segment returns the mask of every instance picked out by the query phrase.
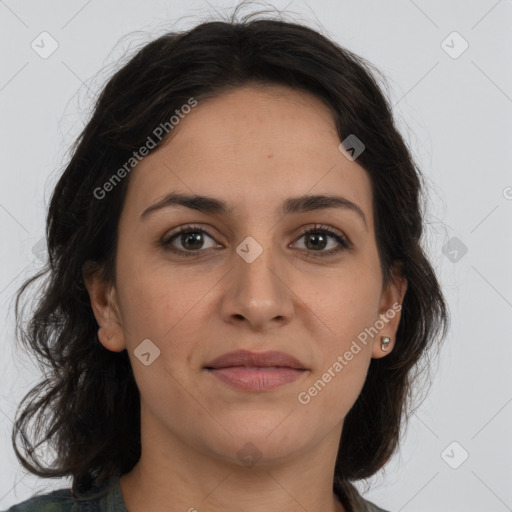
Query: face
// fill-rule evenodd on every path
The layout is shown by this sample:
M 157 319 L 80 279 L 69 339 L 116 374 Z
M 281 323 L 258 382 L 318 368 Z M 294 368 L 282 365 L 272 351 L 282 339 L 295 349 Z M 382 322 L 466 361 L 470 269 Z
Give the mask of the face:
M 164 446 L 178 445 L 211 457 L 241 464 L 244 450 L 255 450 L 262 463 L 290 458 L 311 452 L 326 442 L 338 445 L 344 418 L 361 391 L 372 358 L 383 357 L 392 350 L 400 315 L 396 308 L 405 293 L 405 281 L 400 279 L 384 290 L 375 237 L 370 176 L 357 162 L 347 159 L 338 148 L 340 142 L 329 109 L 315 96 L 280 86 L 261 88 L 249 86 L 200 102 L 176 127 L 171 140 L 143 160 L 132 172 L 120 220 L 115 287 L 90 276 L 86 281 L 100 329 L 100 341 L 111 351 L 127 349 L 140 392 L 143 428 Z M 301 369 L 232 369 L 224 372 L 207 368 L 215 358 L 240 349 L 254 353 L 280 351 L 298 360 Z M 196 209 L 163 199 L 170 193 L 213 197 L 215 202 L 196 201 Z M 289 201 L 309 195 L 344 198 L 338 204 L 315 201 Z M 393 339 L 387 352 L 381 351 L 380 335 Z M 368 335 L 368 330 L 377 325 L 378 334 Z M 190 228 L 190 233 L 178 234 L 182 228 Z

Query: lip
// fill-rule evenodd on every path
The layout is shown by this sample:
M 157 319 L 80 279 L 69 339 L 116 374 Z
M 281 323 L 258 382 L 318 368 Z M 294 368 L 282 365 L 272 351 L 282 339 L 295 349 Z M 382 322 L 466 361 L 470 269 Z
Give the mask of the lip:
M 245 391 L 261 392 L 273 389 L 294 381 L 307 372 L 307 368 L 299 360 L 288 354 L 277 351 L 270 351 L 258 353 L 243 350 L 225 354 L 213 360 L 204 367 L 208 372 L 229 385 Z
M 205 368 L 210 369 L 210 368 L 217 369 L 231 367 L 256 367 L 260 368 L 269 367 L 283 367 L 304 370 L 307 368 L 299 360 L 292 356 L 283 352 L 275 351 L 269 351 L 257 353 L 246 350 L 240 350 L 224 354 L 205 365 Z

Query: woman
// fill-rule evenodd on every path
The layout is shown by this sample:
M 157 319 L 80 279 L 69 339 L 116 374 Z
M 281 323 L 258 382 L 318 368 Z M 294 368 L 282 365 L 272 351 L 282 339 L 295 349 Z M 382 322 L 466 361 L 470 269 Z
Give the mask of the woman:
M 30 498 L 9 511 L 232 511 L 384 511 L 361 496 L 353 482 L 371 477 L 386 464 L 398 447 L 402 421 L 411 413 L 410 392 L 422 360 L 445 334 L 448 314 L 436 276 L 421 246 L 423 222 L 420 206 L 421 175 L 393 121 L 391 109 L 365 61 L 306 26 L 250 16 L 236 22 L 237 10 L 230 21 L 204 23 L 184 33 L 169 33 L 146 45 L 108 81 L 54 191 L 48 213 L 49 282 L 21 340 L 49 365 L 48 379 L 27 395 L 13 431 L 13 445 L 22 466 L 40 477 L 72 477 L 72 487 Z M 49 416 L 40 442 L 50 442 L 58 455 L 51 468 L 40 465 L 26 433 L 29 419 L 44 412 Z M 18 293 L 16 307 L 23 292 L 41 273 L 24 284 Z

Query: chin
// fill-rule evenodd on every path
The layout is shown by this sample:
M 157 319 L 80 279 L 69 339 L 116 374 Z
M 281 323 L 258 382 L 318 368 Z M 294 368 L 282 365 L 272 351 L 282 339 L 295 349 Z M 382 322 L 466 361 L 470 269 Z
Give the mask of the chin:
M 226 451 L 219 453 L 219 446 L 215 447 L 218 456 L 228 462 L 241 467 L 254 468 L 260 468 L 272 466 L 285 461 L 297 453 L 298 448 L 290 439 L 286 444 L 273 442 L 259 438 L 255 439 L 248 436 L 238 438 L 232 442 L 230 446 L 226 447 Z
M 249 424 L 244 424 L 229 422 L 230 428 L 226 429 L 232 437 L 225 435 L 221 439 L 210 440 L 209 444 L 216 455 L 228 461 L 238 465 L 251 467 L 257 464 L 259 466 L 270 465 L 283 461 L 297 453 L 307 444 L 307 440 L 304 436 L 304 432 L 299 429 L 298 424 L 291 432 L 290 425 L 282 421 L 287 415 L 281 415 L 252 416 Z

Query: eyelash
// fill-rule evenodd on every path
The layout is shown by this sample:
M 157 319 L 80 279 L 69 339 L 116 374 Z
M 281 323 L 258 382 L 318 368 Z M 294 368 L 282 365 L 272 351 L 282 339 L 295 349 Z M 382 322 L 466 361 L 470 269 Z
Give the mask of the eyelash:
M 318 234 L 323 234 L 328 235 L 335 239 L 340 244 L 337 248 L 327 251 L 307 251 L 311 253 L 318 253 L 313 256 L 316 257 L 324 257 L 339 253 L 344 250 L 351 249 L 352 245 L 350 241 L 346 237 L 339 234 L 327 226 L 314 224 L 314 227 L 302 231 L 298 238 L 299 239 L 306 235 L 313 233 Z M 186 251 L 177 249 L 171 245 L 171 242 L 182 234 L 195 233 L 200 232 L 205 233 L 213 239 L 215 238 L 209 231 L 201 227 L 192 225 L 191 226 L 180 227 L 179 230 L 173 233 L 161 242 L 161 244 L 165 249 L 185 257 L 194 256 L 198 253 L 204 251 L 200 249 L 195 251 Z

